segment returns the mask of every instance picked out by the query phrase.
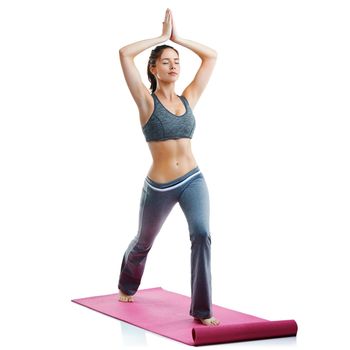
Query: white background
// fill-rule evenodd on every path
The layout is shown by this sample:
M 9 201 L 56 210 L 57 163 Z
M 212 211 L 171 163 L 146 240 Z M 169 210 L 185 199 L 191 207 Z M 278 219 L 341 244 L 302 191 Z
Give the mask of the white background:
M 207 3 L 200 1 L 32 1 L 1 1 L 0 12 L 0 87 L 1 91 L 0 160 L 1 241 L 0 246 L 1 280 L 1 349 L 114 349 L 133 346 L 142 348 L 160 346 L 179 348 L 187 346 L 129 325 L 72 303 L 70 299 L 117 292 L 117 283 L 122 255 L 136 232 L 140 197 L 144 179 L 151 165 L 151 155 L 141 130 L 137 109 L 123 77 L 118 55 L 119 48 L 135 41 L 160 36 L 166 6 L 171 8 L 179 35 L 214 48 L 218 53 L 218 60 L 210 82 L 194 110 L 197 126 L 192 143 L 193 153 L 209 187 L 211 211 L 213 303 L 268 319 L 295 319 L 299 326 L 298 337 L 220 345 L 213 347 L 239 348 L 285 348 L 348 347 L 349 285 L 349 245 L 346 240 L 350 229 L 349 106 L 350 85 L 349 10 L 346 1 L 218 1 Z M 150 253 L 140 288 L 160 287 L 186 295 L 190 295 L 190 242 L 185 217 L 177 204 L 164 225 Z M 200 63 L 199 56 L 187 49 L 169 41 L 180 53 L 182 71 L 175 90 L 179 95 L 193 78 Z M 149 87 L 146 70 L 151 47 L 135 58 L 145 85 Z

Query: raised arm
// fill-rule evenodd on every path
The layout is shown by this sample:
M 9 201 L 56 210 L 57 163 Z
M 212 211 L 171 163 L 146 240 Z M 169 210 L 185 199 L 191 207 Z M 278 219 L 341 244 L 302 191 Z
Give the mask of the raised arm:
M 176 30 L 172 13 L 170 12 L 172 27 L 172 32 L 170 40 L 191 50 L 197 54 L 202 60 L 201 64 L 194 78 L 190 84 L 186 87 L 182 94 L 186 97 L 190 104 L 192 108 L 196 105 L 210 78 L 216 63 L 217 56 L 217 52 L 213 49 L 197 42 L 179 37 Z
M 119 53 L 120 60 L 124 76 L 127 83 L 129 89 L 136 103 L 140 109 L 146 109 L 146 101 L 145 96 L 149 95 L 149 91 L 142 81 L 141 76 L 134 62 L 134 57 L 146 49 L 153 46 L 170 39 L 171 31 L 170 10 L 167 8 L 163 24 L 163 28 L 161 36 L 156 37 L 135 42 L 120 48 Z

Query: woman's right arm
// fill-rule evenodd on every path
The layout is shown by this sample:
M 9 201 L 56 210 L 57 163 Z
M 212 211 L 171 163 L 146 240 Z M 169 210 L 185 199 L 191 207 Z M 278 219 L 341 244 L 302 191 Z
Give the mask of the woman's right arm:
M 165 41 L 169 39 L 166 35 L 162 34 L 163 35 L 154 38 L 148 39 L 143 40 L 132 43 L 121 48 L 119 51 L 120 56 L 133 58 L 140 53 L 146 49 L 153 46 L 157 45 L 157 44 Z
M 171 21 L 169 13 L 169 9 L 167 8 L 163 25 L 162 35 L 154 38 L 142 40 L 122 47 L 119 51 L 119 55 L 123 73 L 129 89 L 134 99 L 140 110 L 146 111 L 148 107 L 146 104 L 147 103 L 146 96 L 149 95 L 149 91 L 143 83 L 139 72 L 134 62 L 134 57 L 141 52 L 148 48 L 163 42 L 169 39 L 171 34 Z
M 124 47 L 119 50 L 120 61 L 125 79 L 132 96 L 138 106 L 140 110 L 147 111 L 147 101 L 145 96 L 149 95 L 149 91 L 142 81 L 141 76 L 138 69 L 135 64 L 134 58 L 137 54 L 150 47 L 167 40 L 163 35 L 158 37 L 149 39 L 142 40 L 131 44 Z

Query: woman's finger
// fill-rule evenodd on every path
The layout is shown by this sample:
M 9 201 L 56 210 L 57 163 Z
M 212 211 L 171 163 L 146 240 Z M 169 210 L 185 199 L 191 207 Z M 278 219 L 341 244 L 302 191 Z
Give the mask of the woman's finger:
M 170 22 L 171 16 L 171 11 L 168 7 L 167 12 L 167 18 Z
M 166 10 L 165 17 L 164 21 L 167 21 L 169 18 L 169 9 L 167 8 Z
M 165 14 L 163 23 L 169 22 L 168 21 L 169 16 L 168 15 L 169 11 L 170 10 L 166 9 L 166 13 Z

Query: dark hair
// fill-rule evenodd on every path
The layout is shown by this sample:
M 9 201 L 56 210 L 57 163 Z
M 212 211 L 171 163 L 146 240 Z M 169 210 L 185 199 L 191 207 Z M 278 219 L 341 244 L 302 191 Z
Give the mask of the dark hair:
M 156 78 L 152 73 L 150 70 L 150 66 L 155 67 L 157 59 L 160 58 L 161 54 L 163 53 L 164 49 L 169 48 L 173 49 L 177 54 L 179 54 L 177 50 L 173 47 L 165 44 L 157 46 L 151 51 L 147 67 L 147 71 L 148 79 L 151 83 L 151 85 L 149 89 L 152 90 L 152 93 L 156 90 L 157 86 L 157 82 Z

